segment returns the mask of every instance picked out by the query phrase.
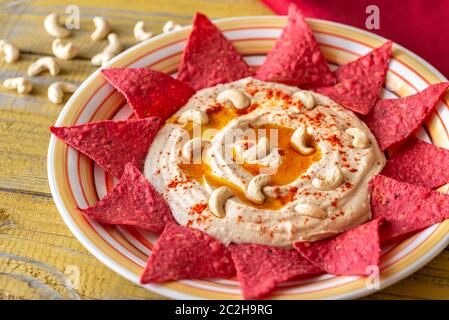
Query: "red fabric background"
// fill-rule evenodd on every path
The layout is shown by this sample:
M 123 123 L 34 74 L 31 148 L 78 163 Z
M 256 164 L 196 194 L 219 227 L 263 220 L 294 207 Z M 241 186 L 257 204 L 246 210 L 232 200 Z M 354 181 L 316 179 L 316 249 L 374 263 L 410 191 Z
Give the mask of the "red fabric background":
M 449 77 L 449 0 L 346 0 L 261 0 L 277 13 L 285 16 L 289 2 L 295 2 L 307 17 L 319 18 L 351 25 L 386 37 L 414 52 L 430 63 L 447 77 Z M 367 5 L 378 5 L 380 13 L 380 29 L 367 30 L 365 24 L 366 18 L 370 15 L 365 12 Z

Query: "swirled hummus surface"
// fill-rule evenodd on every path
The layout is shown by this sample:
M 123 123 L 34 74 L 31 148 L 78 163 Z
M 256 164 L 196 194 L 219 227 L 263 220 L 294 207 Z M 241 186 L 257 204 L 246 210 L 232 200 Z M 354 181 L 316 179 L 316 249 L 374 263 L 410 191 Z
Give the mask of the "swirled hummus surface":
M 369 220 L 371 215 L 367 182 L 384 167 L 385 159 L 373 135 L 365 124 L 353 113 L 324 96 L 289 86 L 247 78 L 231 83 L 200 90 L 161 128 L 148 153 L 145 165 L 145 175 L 167 201 L 177 222 L 182 225 L 197 228 L 219 239 L 224 243 L 253 243 L 289 247 L 292 242 L 319 240 L 339 233 Z

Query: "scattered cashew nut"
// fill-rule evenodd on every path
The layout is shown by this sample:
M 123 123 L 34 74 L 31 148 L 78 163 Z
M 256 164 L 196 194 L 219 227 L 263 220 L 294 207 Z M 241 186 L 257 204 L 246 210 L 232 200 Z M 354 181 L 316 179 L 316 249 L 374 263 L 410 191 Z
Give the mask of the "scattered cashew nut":
M 353 128 L 349 128 L 345 130 L 345 133 L 352 136 L 353 138 L 352 144 L 355 148 L 364 149 L 368 147 L 370 143 L 369 139 L 364 131 L 363 132 L 360 128 L 356 128 L 354 126 Z
M 12 63 L 18 60 L 20 55 L 20 53 L 19 49 L 15 45 L 11 43 L 6 40 L 0 40 L 0 54 L 4 54 L 4 59 L 6 63 Z
M 51 57 L 44 57 L 39 59 L 29 66 L 28 71 L 28 75 L 30 76 L 34 76 L 44 71 L 44 70 L 48 70 L 52 76 L 56 76 L 60 71 L 60 67 L 59 63 L 55 58 Z
M 144 21 L 139 21 L 135 24 L 134 29 L 134 37 L 139 41 L 143 41 L 148 39 L 152 37 L 153 35 L 153 33 L 145 31 L 145 25 Z
M 316 103 L 313 94 L 308 91 L 301 90 L 294 93 L 292 97 L 296 100 L 300 100 L 304 106 L 305 107 L 308 109 L 312 109 L 315 107 Z
M 251 201 L 256 204 L 262 204 L 265 200 L 265 196 L 262 191 L 262 188 L 266 185 L 271 182 L 271 176 L 267 174 L 259 174 L 251 179 L 250 183 L 248 185 L 246 192 L 246 197 Z
M 216 99 L 218 103 L 224 103 L 227 101 L 231 101 L 235 108 L 242 110 L 248 108 L 250 105 L 250 99 L 243 93 L 237 90 L 233 89 L 228 89 L 218 94 L 218 95 Z
M 280 166 L 283 162 L 283 159 L 280 153 L 280 149 L 276 147 L 272 147 L 268 155 L 260 159 L 254 160 L 246 160 L 246 163 L 250 165 L 255 165 L 259 168 L 258 170 L 259 174 L 267 174 L 272 175 L 276 174 L 276 173 Z M 242 162 L 237 162 L 240 163 Z
M 15 90 L 20 94 L 25 94 L 29 93 L 32 89 L 33 87 L 31 82 L 26 79 L 22 77 L 18 77 L 14 78 L 11 78 L 4 80 L 3 85 L 6 89 Z
M 71 60 L 75 58 L 78 53 L 78 47 L 74 46 L 72 42 L 68 42 L 67 44 L 63 44 L 61 40 L 59 39 L 55 39 L 52 44 L 52 50 L 54 55 L 58 58 L 64 60 Z
M 45 18 L 44 23 L 44 27 L 48 34 L 49 34 L 54 37 L 61 38 L 65 38 L 71 35 L 71 31 L 61 26 L 60 25 L 58 19 L 58 14 L 54 13 L 51 13 Z
M 174 22 L 170 20 L 171 21 L 167 21 L 163 27 L 163 33 L 166 33 L 178 30 L 182 28 L 182 26 L 178 24 L 174 24 Z
M 48 88 L 48 97 L 51 102 L 55 104 L 60 104 L 63 100 L 64 94 L 65 92 L 72 93 L 76 91 L 77 87 L 76 85 L 70 83 L 64 82 L 53 82 Z
M 312 181 L 312 185 L 316 188 L 320 190 L 329 191 L 327 190 L 332 190 L 340 186 L 343 181 L 343 175 L 340 169 L 337 165 L 333 165 L 332 167 L 328 169 L 325 175 L 324 179 L 314 178 Z
M 184 124 L 190 121 L 196 124 L 204 125 L 208 124 L 209 120 L 209 118 L 206 112 L 195 109 L 189 109 L 182 113 L 181 115 L 177 120 L 179 123 Z
M 260 159 L 266 156 L 267 156 L 268 150 L 270 145 L 269 140 L 265 137 L 261 137 L 256 145 L 253 146 L 247 150 L 244 151 L 242 157 L 246 160 L 255 160 Z
M 225 203 L 229 198 L 234 196 L 234 192 L 229 187 L 225 186 L 221 186 L 212 192 L 208 202 L 211 212 L 216 216 L 220 218 L 224 218 L 226 215 L 225 208 L 224 210 Z
M 95 26 L 95 30 L 91 35 L 91 39 L 95 41 L 97 41 L 102 40 L 106 38 L 110 31 L 110 27 L 108 23 L 105 18 L 97 16 L 93 18 L 93 22 Z
M 102 66 L 108 62 L 113 57 L 121 51 L 122 47 L 121 43 L 116 33 L 110 33 L 107 38 L 108 38 L 108 42 L 109 42 L 105 49 L 100 53 L 96 55 L 91 59 L 91 63 L 96 66 Z
M 306 155 L 305 156 L 309 155 L 313 153 L 315 149 L 312 147 L 308 146 L 309 135 L 308 134 L 306 128 L 302 127 L 300 127 L 296 129 L 291 137 L 290 142 L 291 146 L 294 150 L 302 155 Z
M 301 204 L 296 205 L 294 210 L 302 216 L 305 216 L 314 218 L 319 219 L 325 219 L 327 216 L 327 214 L 323 209 L 313 205 L 299 203 Z
M 202 138 L 196 137 L 192 139 L 185 143 L 182 149 L 182 155 L 185 159 L 190 160 L 191 160 L 193 155 L 197 152 L 201 151 L 204 147 L 211 143 L 210 142 L 209 140 Z

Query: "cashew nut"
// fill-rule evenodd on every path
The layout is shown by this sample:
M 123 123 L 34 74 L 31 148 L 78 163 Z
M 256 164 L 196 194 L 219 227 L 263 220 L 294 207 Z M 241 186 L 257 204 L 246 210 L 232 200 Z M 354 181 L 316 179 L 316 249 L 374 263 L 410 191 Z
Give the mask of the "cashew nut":
M 19 50 L 15 45 L 11 43 L 6 40 L 0 40 L 0 54 L 4 54 L 4 59 L 6 63 L 12 63 L 18 60 L 20 55 L 20 51 Z
M 150 32 L 146 32 L 145 29 L 145 25 L 144 21 L 139 21 L 135 24 L 134 29 L 134 37 L 139 41 L 143 41 L 148 39 L 152 37 L 153 34 Z
M 63 101 L 64 93 L 65 92 L 72 93 L 76 91 L 77 87 L 76 85 L 70 83 L 64 82 L 53 82 L 48 88 L 48 97 L 51 102 L 55 104 L 59 104 Z
M 239 140 L 241 141 L 237 141 L 234 145 L 234 151 L 236 156 L 240 158 L 241 156 L 242 158 L 243 153 L 248 150 L 249 146 L 253 144 L 250 140 Z
M 303 105 L 308 109 L 313 109 L 315 106 L 315 99 L 312 93 L 308 91 L 301 90 L 294 93 L 292 97 L 296 100 L 300 100 Z
M 327 217 L 327 213 L 321 208 L 320 207 L 308 204 L 303 204 L 301 203 L 295 206 L 295 211 L 301 215 L 318 219 L 324 219 Z
M 44 70 L 48 70 L 52 76 L 56 76 L 60 71 L 60 67 L 59 63 L 55 58 L 51 57 L 44 57 L 39 59 L 29 66 L 28 71 L 28 75 L 30 76 L 34 76 L 44 71 Z
M 265 137 L 261 137 L 258 142 L 257 145 L 255 145 L 248 149 L 243 152 L 243 158 L 250 161 L 260 159 L 266 156 L 270 145 L 269 140 Z
M 163 27 L 163 33 L 166 33 L 178 30 L 182 28 L 182 26 L 178 24 L 174 24 L 174 22 L 170 20 L 171 21 L 167 21 Z
M 290 142 L 291 146 L 294 150 L 302 155 L 306 155 L 305 156 L 309 155 L 313 153 L 315 149 L 312 147 L 308 146 L 308 141 L 310 138 L 308 134 L 306 129 L 304 127 L 300 127 L 296 129 L 291 137 Z
M 234 192 L 229 187 L 225 186 L 221 186 L 212 192 L 208 202 L 211 212 L 216 216 L 220 218 L 224 218 L 226 216 L 225 209 L 224 210 L 225 203 L 230 197 L 234 196 Z
M 185 159 L 190 160 L 195 153 L 200 151 L 206 146 L 211 143 L 210 142 L 210 141 L 206 139 L 197 137 L 190 140 L 186 143 L 184 145 L 182 149 L 182 155 Z
M 65 38 L 71 35 L 71 31 L 61 26 L 60 25 L 58 19 L 58 14 L 54 13 L 52 13 L 46 17 L 44 23 L 44 27 L 48 34 L 49 34 L 54 37 L 61 38 Z
M 78 52 L 78 47 L 74 46 L 72 42 L 68 42 L 68 43 L 64 45 L 60 39 L 55 39 L 52 44 L 52 50 L 54 55 L 58 58 L 64 60 L 71 60 L 76 57 L 76 56 Z
M 18 77 L 14 78 L 11 78 L 4 80 L 3 85 L 6 89 L 15 90 L 20 94 L 25 94 L 29 93 L 32 89 L 33 87 L 31 82 L 26 79 L 22 77 Z
M 332 190 L 340 186 L 343 181 L 343 175 L 340 169 L 337 165 L 332 165 L 332 167 L 328 169 L 325 175 L 324 179 L 314 178 L 312 181 L 312 185 L 316 188 L 320 190 L 329 191 L 327 190 Z
M 245 161 L 249 164 L 259 165 L 261 173 L 264 170 L 269 170 L 269 172 L 264 172 L 266 173 L 273 172 L 271 171 L 276 169 L 282 164 L 283 160 L 281 155 L 280 154 L 280 149 L 276 147 L 274 147 L 270 150 L 269 154 L 259 159 L 255 160 L 249 160 Z
M 218 95 L 216 99 L 218 103 L 224 103 L 227 101 L 231 101 L 235 108 L 242 110 L 248 108 L 250 105 L 250 99 L 243 93 L 237 90 L 233 89 L 228 89 L 218 94 Z
M 266 185 L 271 182 L 271 176 L 267 174 L 259 174 L 251 179 L 246 191 L 246 197 L 251 201 L 256 204 L 262 204 L 265 200 L 265 196 L 262 191 L 262 188 Z
M 195 109 L 189 109 L 182 113 L 181 115 L 177 120 L 179 123 L 184 124 L 190 121 L 196 124 L 205 125 L 207 125 L 209 121 L 209 118 L 206 112 Z
M 368 147 L 370 143 L 369 139 L 364 131 L 363 131 L 359 128 L 349 128 L 345 130 L 345 134 L 346 133 L 352 136 L 353 138 L 352 144 L 355 148 L 364 149 Z
M 97 16 L 93 18 L 93 22 L 95 26 L 95 30 L 91 35 L 91 39 L 95 41 L 97 41 L 105 39 L 107 35 L 108 35 L 110 31 L 110 27 L 108 23 L 105 18 Z
M 91 63 L 96 66 L 102 66 L 108 62 L 113 57 L 121 51 L 122 47 L 122 46 L 118 37 L 115 33 L 110 33 L 107 38 L 108 38 L 108 42 L 109 42 L 105 49 L 100 53 L 96 55 L 91 59 Z

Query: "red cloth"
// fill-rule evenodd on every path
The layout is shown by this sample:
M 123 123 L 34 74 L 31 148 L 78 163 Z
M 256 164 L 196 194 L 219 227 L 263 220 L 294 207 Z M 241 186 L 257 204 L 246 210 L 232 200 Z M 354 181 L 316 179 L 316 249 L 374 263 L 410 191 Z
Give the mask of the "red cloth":
M 278 14 L 286 15 L 289 3 L 295 2 L 306 17 L 325 19 L 351 25 L 386 37 L 414 52 L 430 63 L 445 75 L 449 77 L 449 0 L 424 0 L 402 1 L 380 0 L 261 0 Z M 379 8 L 380 16 L 380 29 L 374 29 L 368 30 L 365 25 L 367 17 L 371 14 L 365 12 L 368 5 L 375 5 Z

